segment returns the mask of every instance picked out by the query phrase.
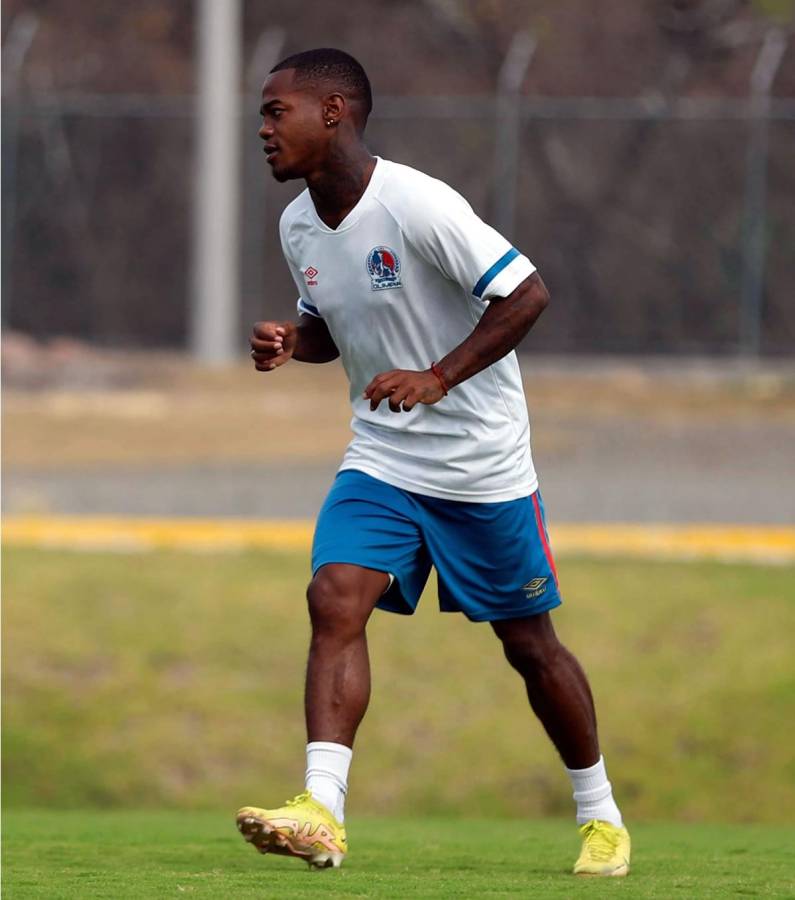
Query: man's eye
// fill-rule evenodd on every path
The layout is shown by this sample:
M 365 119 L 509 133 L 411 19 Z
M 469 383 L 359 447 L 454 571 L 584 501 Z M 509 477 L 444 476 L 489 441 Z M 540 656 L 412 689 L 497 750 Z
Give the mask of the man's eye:
M 277 119 L 281 117 L 283 110 L 279 109 L 273 109 L 271 112 L 272 116 Z

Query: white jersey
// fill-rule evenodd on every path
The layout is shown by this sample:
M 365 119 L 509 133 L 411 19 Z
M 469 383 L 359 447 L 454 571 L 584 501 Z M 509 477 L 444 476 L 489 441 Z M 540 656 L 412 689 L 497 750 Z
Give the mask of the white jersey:
M 419 404 L 409 412 L 392 413 L 384 400 L 374 412 L 362 393 L 375 375 L 393 369 L 426 370 L 471 334 L 491 298 L 505 297 L 536 269 L 530 261 L 476 215 L 468 203 L 451 187 L 412 168 L 379 158 L 369 183 L 360 200 L 335 230 L 326 226 L 319 217 L 307 189 L 284 210 L 280 224 L 282 248 L 299 292 L 298 311 L 323 318 L 335 343 L 350 382 L 353 439 L 347 449 L 340 469 L 356 469 L 400 488 L 435 497 L 468 502 L 499 502 L 526 496 L 536 490 L 537 480 L 531 457 L 527 410 L 516 353 L 512 353 L 450 390 L 450 394 L 434 405 Z

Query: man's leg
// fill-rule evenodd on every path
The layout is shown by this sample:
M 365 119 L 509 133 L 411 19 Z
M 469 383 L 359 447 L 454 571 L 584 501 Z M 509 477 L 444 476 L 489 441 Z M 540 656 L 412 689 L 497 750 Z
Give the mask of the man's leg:
M 307 593 L 312 632 L 306 680 L 305 706 L 308 741 L 336 742 L 351 748 L 359 724 L 367 708 L 370 692 L 370 670 L 365 628 L 372 611 L 388 584 L 389 577 L 386 573 L 347 564 L 329 564 L 321 567 L 310 584 Z
M 586 827 L 586 847 L 588 858 L 581 857 L 577 869 L 586 874 L 627 874 L 629 843 L 599 749 L 595 711 L 591 692 L 584 672 L 575 658 L 558 640 L 548 612 L 531 617 L 493 622 L 494 631 L 500 637 L 507 659 L 524 679 L 530 704 L 562 758 L 572 783 L 577 809 L 577 822 Z M 594 853 L 591 831 L 601 828 L 598 844 L 605 829 L 597 823 L 608 823 L 609 850 L 622 851 L 604 867 L 599 859 L 595 865 L 590 856 Z
M 344 563 L 320 566 L 307 591 L 312 630 L 305 698 L 308 737 L 306 791 L 276 810 L 244 806 L 237 814 L 238 829 L 260 852 L 282 854 L 303 858 L 314 867 L 339 866 L 348 850 L 344 824 L 344 804 L 353 740 L 368 703 L 370 690 L 370 673 L 365 631 L 370 614 L 389 582 L 388 574 Z
M 508 661 L 524 679 L 530 704 L 559 753 L 568 769 L 583 769 L 594 765 L 600 758 L 593 698 L 584 672 L 575 658 L 558 640 L 549 613 L 542 613 L 532 617 L 492 622 L 492 627 L 502 642 L 505 655 Z
M 387 586 L 390 577 L 385 573 L 349 564 L 327 564 L 319 569 L 309 586 L 307 593 L 312 630 L 306 681 L 305 704 L 308 743 L 307 754 L 306 787 L 314 798 L 326 806 L 339 821 L 343 821 L 348 772 L 352 756 L 352 747 L 356 732 L 368 705 L 370 693 L 370 668 L 365 628 L 372 610 Z

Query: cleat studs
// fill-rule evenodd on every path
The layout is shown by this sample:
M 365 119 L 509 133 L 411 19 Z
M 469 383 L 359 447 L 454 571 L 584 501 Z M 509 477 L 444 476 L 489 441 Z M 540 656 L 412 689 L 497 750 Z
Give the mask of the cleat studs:
M 334 853 L 319 853 L 307 860 L 311 868 L 319 870 L 330 868 L 340 868 L 343 859 L 343 855 Z

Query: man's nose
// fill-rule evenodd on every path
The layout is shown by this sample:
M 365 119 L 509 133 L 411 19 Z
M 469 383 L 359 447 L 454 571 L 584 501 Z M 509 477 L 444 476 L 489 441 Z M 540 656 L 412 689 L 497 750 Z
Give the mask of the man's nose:
M 264 121 L 259 130 L 258 134 L 261 139 L 265 140 L 273 135 L 273 128 L 266 123 Z

